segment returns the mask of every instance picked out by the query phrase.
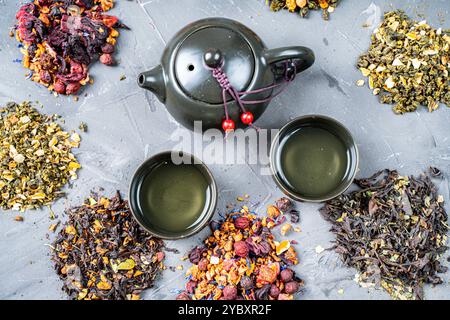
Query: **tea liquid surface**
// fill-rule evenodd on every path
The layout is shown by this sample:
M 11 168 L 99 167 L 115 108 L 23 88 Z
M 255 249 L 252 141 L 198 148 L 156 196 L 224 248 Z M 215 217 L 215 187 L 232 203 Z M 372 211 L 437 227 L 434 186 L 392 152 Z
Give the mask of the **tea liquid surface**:
M 181 232 L 193 227 L 201 220 L 202 216 L 208 209 L 209 199 L 211 195 L 211 191 L 208 183 L 202 172 L 194 165 L 184 164 L 176 165 L 169 162 L 165 162 L 154 168 L 144 179 L 140 188 L 140 197 L 139 201 L 141 210 L 146 220 L 155 227 L 166 232 Z
M 326 195 L 340 185 L 345 177 L 349 162 L 349 156 L 346 146 L 337 136 L 325 129 L 318 127 L 304 127 L 298 129 L 287 136 L 280 142 L 280 160 L 281 168 L 278 168 L 283 179 L 295 192 L 308 197 L 318 197 Z

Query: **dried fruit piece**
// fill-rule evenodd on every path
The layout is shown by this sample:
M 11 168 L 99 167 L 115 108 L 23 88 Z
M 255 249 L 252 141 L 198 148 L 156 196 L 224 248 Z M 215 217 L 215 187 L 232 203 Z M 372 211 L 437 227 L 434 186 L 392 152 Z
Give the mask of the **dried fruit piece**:
M 259 288 L 266 284 L 272 284 L 277 278 L 280 271 L 280 268 L 278 263 L 273 263 L 269 265 L 263 265 L 261 266 L 258 274 L 256 280 L 256 284 Z
M 267 208 L 267 214 L 269 218 L 275 219 L 279 217 L 281 213 L 279 209 L 275 206 L 272 205 Z
M 276 247 L 276 254 L 279 255 L 280 255 L 286 251 L 290 248 L 290 241 L 288 240 L 282 240 Z

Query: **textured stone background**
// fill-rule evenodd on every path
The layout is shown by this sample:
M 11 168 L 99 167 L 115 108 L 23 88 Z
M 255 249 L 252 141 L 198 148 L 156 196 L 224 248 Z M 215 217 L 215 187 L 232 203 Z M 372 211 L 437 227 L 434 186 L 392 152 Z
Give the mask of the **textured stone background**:
M 399 169 L 402 174 L 418 174 L 432 164 L 446 173 L 446 179 L 439 184 L 440 191 L 449 202 L 450 144 L 449 135 L 450 111 L 444 106 L 431 115 L 425 109 L 403 116 L 395 116 L 389 106 L 381 105 L 368 89 L 354 86 L 354 82 L 362 77 L 355 67 L 356 58 L 368 47 L 371 33 L 384 11 L 399 7 L 415 18 L 424 15 L 433 26 L 450 28 L 450 21 L 438 15 L 448 16 L 450 8 L 449 0 L 374 0 L 344 0 L 328 22 L 321 21 L 320 13 L 312 13 L 309 19 L 302 19 L 287 12 L 271 13 L 261 0 L 159 0 L 119 1 L 113 12 L 131 27 L 133 31 L 123 31 L 118 43 L 118 67 L 110 68 L 97 64 L 90 70 L 96 84 L 86 88 L 78 103 L 67 97 L 56 98 L 45 89 L 25 79 L 26 70 L 12 60 L 21 58 L 15 40 L 8 37 L 9 27 L 14 24 L 14 16 L 21 2 L 12 0 L 0 0 L 0 104 L 8 101 L 40 100 L 46 113 L 57 113 L 64 116 L 66 130 L 76 129 L 81 121 L 88 123 L 89 131 L 83 134 L 81 148 L 75 152 L 83 166 L 78 179 L 68 191 L 68 198 L 60 200 L 52 206 L 59 219 L 64 220 L 64 207 L 81 203 L 91 190 L 102 186 L 108 196 L 118 189 L 125 193 L 132 173 L 139 164 L 150 155 L 176 145 L 170 138 L 187 132 L 180 127 L 153 96 L 138 88 L 135 80 L 139 72 L 158 64 L 164 46 L 176 31 L 188 23 L 201 18 L 219 16 L 235 19 L 247 25 L 261 37 L 269 48 L 291 45 L 304 45 L 314 49 L 317 59 L 315 65 L 300 75 L 286 93 L 275 99 L 257 124 L 262 128 L 279 128 L 291 118 L 301 115 L 315 113 L 331 116 L 342 122 L 352 131 L 358 144 L 361 156 L 359 177 L 364 177 L 386 167 Z M 0 212 L 0 299 L 64 299 L 60 281 L 54 272 L 49 257 L 49 247 L 54 235 L 48 235 L 49 211 L 45 210 L 24 213 L 25 221 L 20 223 L 14 221 L 15 212 Z M 343 267 L 337 255 L 329 251 L 317 255 L 315 246 L 329 247 L 333 236 L 328 232 L 329 226 L 318 214 L 316 204 L 299 204 L 302 232 L 292 236 L 297 240 L 300 263 L 296 269 L 307 284 L 301 299 L 388 299 L 388 295 L 382 291 L 360 288 L 353 280 L 355 270 Z M 260 177 L 258 166 L 242 165 L 210 165 L 220 190 L 219 210 L 223 210 L 226 203 L 234 202 L 237 196 L 248 193 L 256 210 L 282 195 L 269 176 Z M 184 272 L 166 270 L 155 286 L 143 296 L 148 299 L 171 299 L 183 286 Z M 189 264 L 179 261 L 187 250 L 202 240 L 208 229 L 188 240 L 167 243 L 181 251 L 179 255 L 169 254 L 168 265 Z M 450 273 L 443 276 L 446 284 L 433 288 L 427 285 L 425 292 L 426 298 L 443 299 L 450 297 Z M 374 25 L 368 29 L 361 26 L 371 21 Z M 124 81 L 118 81 L 122 73 L 128 78 Z M 337 294 L 341 287 L 345 293 Z

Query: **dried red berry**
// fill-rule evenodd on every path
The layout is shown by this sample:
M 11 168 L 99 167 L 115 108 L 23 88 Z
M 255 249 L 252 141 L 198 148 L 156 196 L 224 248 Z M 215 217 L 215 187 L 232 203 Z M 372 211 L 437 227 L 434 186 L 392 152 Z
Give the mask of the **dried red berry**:
M 52 79 L 50 73 L 46 70 L 41 70 L 39 73 L 40 80 L 45 83 L 47 84 L 51 82 Z
M 249 253 L 249 248 L 246 242 L 244 241 L 239 241 L 234 243 L 234 250 L 236 255 L 240 257 L 247 257 Z
M 294 293 L 298 292 L 299 288 L 300 287 L 298 282 L 294 281 L 291 281 L 285 284 L 285 289 L 284 289 L 286 293 L 290 294 L 294 294 Z
M 226 286 L 223 290 L 222 292 L 224 299 L 229 300 L 235 300 L 237 297 L 237 288 L 233 286 Z
M 239 217 L 235 219 L 234 224 L 237 229 L 241 229 L 241 230 L 245 229 L 249 227 L 250 223 L 249 219 L 245 217 Z
M 57 80 L 54 85 L 54 89 L 57 93 L 61 94 L 65 94 L 66 90 L 66 86 L 65 85 L 61 80 Z
M 77 93 L 80 89 L 81 87 L 80 83 L 76 82 L 71 82 L 73 83 L 69 83 L 66 87 L 66 94 L 68 95 Z
M 290 269 L 285 269 L 281 271 L 280 276 L 281 282 L 282 280 L 285 284 L 286 283 L 292 280 L 294 275 L 294 272 Z
M 108 43 L 104 44 L 101 48 L 102 52 L 108 54 L 109 54 L 113 53 L 115 49 L 114 46 Z
M 273 298 L 277 299 L 281 291 L 280 290 L 275 284 L 272 284 L 270 290 L 269 295 Z
M 105 53 L 101 55 L 99 59 L 101 63 L 102 63 L 106 65 L 110 66 L 114 64 L 114 60 L 111 54 L 109 54 Z

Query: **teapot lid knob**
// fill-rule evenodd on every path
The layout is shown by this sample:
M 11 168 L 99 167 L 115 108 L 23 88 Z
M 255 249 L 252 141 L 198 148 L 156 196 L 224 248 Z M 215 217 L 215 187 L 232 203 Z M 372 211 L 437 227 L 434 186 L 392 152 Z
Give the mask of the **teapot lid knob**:
M 222 52 L 218 49 L 209 49 L 205 52 L 204 57 L 204 61 L 206 65 L 210 68 L 214 69 L 215 68 L 221 67 L 223 62 L 223 57 Z

